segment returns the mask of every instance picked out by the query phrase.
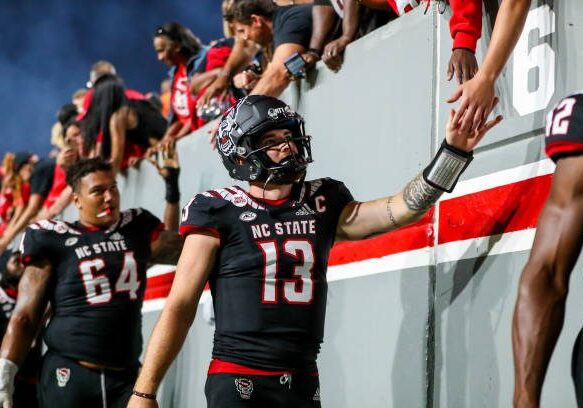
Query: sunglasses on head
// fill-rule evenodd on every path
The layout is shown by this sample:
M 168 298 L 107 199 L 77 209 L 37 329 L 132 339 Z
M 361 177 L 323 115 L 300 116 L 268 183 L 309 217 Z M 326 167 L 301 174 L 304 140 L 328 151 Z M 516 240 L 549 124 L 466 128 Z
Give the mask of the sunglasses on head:
M 171 32 L 163 27 L 162 25 L 155 30 L 154 37 L 161 36 L 165 36 L 169 38 L 170 40 L 175 41 L 180 41 L 180 36 L 179 34 L 175 32 Z

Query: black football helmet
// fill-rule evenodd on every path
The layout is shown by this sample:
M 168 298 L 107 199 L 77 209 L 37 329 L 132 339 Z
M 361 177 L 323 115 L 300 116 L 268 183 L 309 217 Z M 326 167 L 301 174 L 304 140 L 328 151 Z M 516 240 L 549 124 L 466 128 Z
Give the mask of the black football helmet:
M 247 181 L 265 181 L 277 183 L 292 183 L 304 175 L 308 163 L 312 162 L 310 136 L 305 136 L 304 122 L 301 116 L 291 109 L 288 105 L 276 98 L 262 95 L 250 95 L 240 100 L 223 115 L 217 134 L 217 149 L 227 170 L 232 178 Z M 292 133 L 291 141 L 296 145 L 298 153 L 285 157 L 281 162 L 276 163 L 270 159 L 266 152 L 271 146 L 258 147 L 259 139 L 264 133 L 273 129 L 289 129 Z

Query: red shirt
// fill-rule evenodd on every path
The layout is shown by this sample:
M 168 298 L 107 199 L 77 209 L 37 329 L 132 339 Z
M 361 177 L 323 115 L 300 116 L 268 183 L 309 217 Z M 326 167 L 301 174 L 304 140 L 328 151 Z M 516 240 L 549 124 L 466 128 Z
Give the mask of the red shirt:
M 53 205 L 67 185 L 66 180 L 66 174 L 60 165 L 56 165 L 53 179 L 53 183 L 51 189 L 48 194 L 43 204 L 43 208 L 49 208 Z
M 475 52 L 477 41 L 481 37 L 482 23 L 482 0 L 450 0 L 452 15 L 450 19 L 450 31 L 453 41 L 453 49 L 462 48 Z M 410 0 L 387 0 L 390 7 L 395 13 L 398 16 L 413 10 Z M 429 5 L 429 0 L 416 0 L 417 4 L 425 2 Z
M 482 29 L 482 0 L 450 0 L 452 15 L 450 19 L 450 31 L 453 41 L 453 49 L 460 48 L 464 48 L 475 52 L 477 41 L 480 38 Z
M 83 104 L 83 110 L 77 116 L 75 120 L 80 121 L 84 119 L 89 109 L 92 99 L 93 89 L 89 89 L 84 97 Z M 142 100 L 147 98 L 143 94 L 135 90 L 130 89 L 126 89 L 124 92 L 126 97 L 129 99 L 138 100 Z
M 190 87 L 190 81 L 189 81 L 185 64 L 177 64 L 171 94 L 171 107 L 176 116 L 177 120 L 184 125 L 189 124 L 192 126 L 195 122 L 193 118 L 195 110 L 195 105 L 194 100 L 191 96 Z
M 205 68 L 205 73 L 216 68 L 220 68 L 224 66 L 231 52 L 231 48 L 228 46 L 216 46 L 210 48 L 207 54 L 207 62 Z M 197 117 L 195 118 L 196 122 L 196 127 L 202 127 L 206 122 L 201 118 Z M 195 104 L 205 91 L 207 87 L 205 87 L 195 96 L 194 101 Z M 228 105 L 231 105 L 237 101 L 232 95 L 228 95 Z
M 12 210 L 17 207 L 22 206 L 26 206 L 28 202 L 30 195 L 30 185 L 27 181 L 27 183 L 22 184 L 20 195 L 20 199 L 16 200 L 14 198 L 14 191 L 10 188 L 6 188 L 1 191 L 0 196 L 0 235 L 3 234 L 6 227 L 10 221 L 10 217 L 12 216 Z

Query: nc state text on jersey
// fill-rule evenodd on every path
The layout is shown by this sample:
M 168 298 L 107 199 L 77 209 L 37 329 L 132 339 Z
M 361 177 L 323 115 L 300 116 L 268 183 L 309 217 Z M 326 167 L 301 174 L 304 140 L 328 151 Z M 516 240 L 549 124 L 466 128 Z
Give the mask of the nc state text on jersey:
M 252 234 L 254 239 L 260 239 L 269 237 L 273 234 L 282 236 L 285 235 L 297 235 L 316 234 L 316 220 L 311 219 L 309 220 L 277 222 L 271 226 L 267 223 L 251 225 Z
M 108 252 L 125 251 L 128 249 L 124 239 L 120 240 L 112 241 L 104 241 L 90 245 L 92 246 L 86 245 L 75 248 L 75 252 L 78 258 L 80 259 L 91 256 Z

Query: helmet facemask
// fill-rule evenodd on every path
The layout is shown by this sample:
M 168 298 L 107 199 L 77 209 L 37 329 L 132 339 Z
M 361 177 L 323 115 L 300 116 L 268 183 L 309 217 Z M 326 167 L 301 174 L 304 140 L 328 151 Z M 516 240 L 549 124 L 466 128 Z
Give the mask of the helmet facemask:
M 242 99 L 228 111 L 224 114 L 218 129 L 217 142 L 217 149 L 226 168 L 231 176 L 236 179 L 252 182 L 261 182 L 279 184 L 289 184 L 297 181 L 305 175 L 307 164 L 312 162 L 310 137 L 305 135 L 303 119 L 285 103 L 275 98 L 261 95 L 251 95 Z M 288 129 L 292 133 L 290 139 L 270 146 L 258 146 L 263 134 L 276 129 Z M 285 157 L 278 164 L 270 158 L 267 151 L 275 146 L 285 142 L 294 144 L 298 152 Z
M 275 184 L 289 184 L 297 181 L 305 176 L 307 165 L 312 162 L 310 136 L 304 135 L 303 121 L 297 119 L 293 119 L 281 124 L 273 126 L 269 129 L 262 129 L 262 131 L 249 137 L 250 146 L 252 150 L 243 158 L 256 164 L 261 171 L 258 173 L 255 181 L 264 181 Z M 287 129 L 291 131 L 291 135 L 283 140 L 279 140 L 271 144 L 259 147 L 259 143 L 262 136 L 267 132 L 274 129 Z M 290 154 L 277 163 L 269 157 L 268 150 L 280 146 L 287 142 Z M 295 149 L 291 146 L 291 142 L 295 145 Z

